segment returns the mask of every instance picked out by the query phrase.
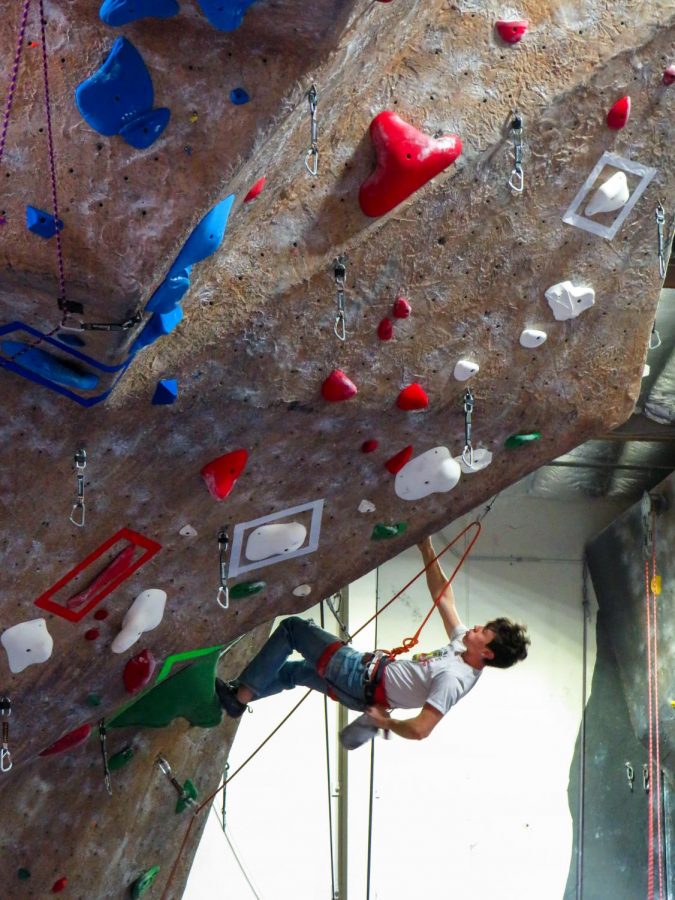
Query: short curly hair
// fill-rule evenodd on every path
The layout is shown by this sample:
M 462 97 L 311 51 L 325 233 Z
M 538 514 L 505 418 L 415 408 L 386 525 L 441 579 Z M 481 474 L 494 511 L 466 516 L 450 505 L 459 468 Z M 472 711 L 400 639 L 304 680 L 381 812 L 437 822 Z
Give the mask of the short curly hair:
M 486 645 L 494 654 L 494 659 L 485 660 L 485 665 L 501 668 L 509 668 L 519 661 L 524 660 L 527 656 L 530 639 L 526 632 L 526 626 L 517 624 L 506 618 L 497 618 L 487 623 L 483 628 L 495 631 L 495 636 L 490 643 Z

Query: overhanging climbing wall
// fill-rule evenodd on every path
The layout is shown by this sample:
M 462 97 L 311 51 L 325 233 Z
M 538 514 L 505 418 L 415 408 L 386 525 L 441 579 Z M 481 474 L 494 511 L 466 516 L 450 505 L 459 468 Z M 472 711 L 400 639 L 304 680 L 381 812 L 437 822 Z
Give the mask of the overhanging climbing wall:
M 170 786 L 153 763 L 158 751 L 204 794 L 216 782 L 226 749 L 211 691 L 215 649 L 278 614 L 303 609 L 550 459 L 627 419 L 636 397 L 660 286 L 673 212 L 673 14 L 666 4 L 525 3 L 516 15 L 495 3 L 389 2 L 125 3 L 44 3 L 44 44 L 36 0 L 11 3 L 0 25 L 0 55 L 8 89 L 0 138 L 1 222 L 2 535 L 0 693 L 11 700 L 11 770 L 0 774 L 0 796 L 21 814 L 3 848 L 3 876 L 18 896 L 38 896 L 65 878 L 75 894 L 120 898 L 141 875 L 160 864 L 155 892 L 165 880 L 181 839 Z M 102 773 L 97 725 L 102 717 L 119 771 L 109 798 Z M 231 650 L 232 672 L 263 635 L 260 631 Z M 182 680 L 196 677 L 193 708 L 180 703 Z M 139 701 L 146 726 L 126 704 L 146 688 Z M 169 890 L 178 897 L 185 861 Z M 48 849 L 58 820 L 60 851 Z

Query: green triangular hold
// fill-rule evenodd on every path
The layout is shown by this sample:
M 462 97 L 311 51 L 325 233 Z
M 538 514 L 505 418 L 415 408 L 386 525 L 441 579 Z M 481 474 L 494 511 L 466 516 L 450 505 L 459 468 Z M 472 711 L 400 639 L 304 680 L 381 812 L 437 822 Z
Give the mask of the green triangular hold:
M 125 707 L 108 721 L 108 727 L 144 726 L 149 727 L 165 727 L 176 717 L 183 717 L 195 727 L 215 727 L 222 721 L 222 709 L 215 693 L 215 670 L 222 651 L 222 646 L 218 646 L 198 657 L 196 661 L 155 685 Z
M 371 540 L 379 540 L 392 538 L 404 532 L 407 527 L 407 523 L 403 522 L 391 524 L 377 523 L 374 527 L 371 536 Z
M 116 771 L 124 767 L 133 757 L 135 752 L 133 748 L 128 746 L 109 758 L 108 767 L 110 772 Z
M 539 432 L 515 434 L 508 437 L 504 443 L 504 447 L 510 449 L 516 448 L 537 440 L 541 438 L 541 433 Z
M 266 581 L 250 581 L 248 582 L 241 582 L 230 587 L 230 599 L 242 599 L 253 595 L 263 590 L 266 586 Z
M 160 870 L 160 866 L 153 866 L 132 883 L 130 890 L 131 897 L 136 900 L 142 896 L 153 883 L 157 875 Z
M 189 779 L 184 782 L 183 787 L 183 797 L 178 799 L 175 810 L 176 814 L 181 813 L 189 806 L 191 805 L 189 801 L 197 799 L 198 794 L 197 790 L 192 781 Z

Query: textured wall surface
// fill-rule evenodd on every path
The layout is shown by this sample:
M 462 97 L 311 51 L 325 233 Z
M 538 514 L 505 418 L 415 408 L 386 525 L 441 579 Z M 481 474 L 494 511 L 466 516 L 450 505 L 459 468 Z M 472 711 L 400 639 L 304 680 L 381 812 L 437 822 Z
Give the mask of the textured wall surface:
M 661 81 L 672 55 L 674 15 L 669 2 L 524 2 L 517 12 L 530 26 L 520 44 L 506 44 L 495 32 L 495 21 L 516 13 L 491 2 L 257 2 L 232 33 L 214 29 L 196 3 L 182 2 L 177 16 L 109 27 L 90 2 L 45 3 L 50 92 L 66 299 L 84 306 L 68 323 L 121 323 L 139 312 L 144 320 L 129 331 L 62 331 L 56 238 L 45 240 L 25 230 L 25 206 L 52 210 L 37 10 L 30 13 L 2 161 L 0 339 L 25 342 L 0 352 L 2 389 L 0 610 L 2 629 L 43 617 L 54 643 L 50 659 L 13 674 L 0 650 L 0 691 L 11 697 L 12 771 L 0 777 L 3 802 L 16 811 L 11 835 L 3 835 L 2 876 L 16 896 L 43 896 L 62 875 L 74 897 L 121 897 L 141 871 L 159 864 L 158 893 L 178 850 L 185 820 L 174 817 L 171 787 L 151 763 L 163 749 L 181 779 L 194 778 L 202 796 L 217 785 L 230 735 L 227 729 L 191 729 L 182 718 L 163 731 L 108 732 L 111 753 L 133 740 L 138 754 L 116 778 L 113 799 L 105 794 L 95 726 L 129 700 L 121 675 L 130 657 L 148 647 L 160 664 L 169 654 L 227 642 L 280 614 L 305 608 L 554 457 L 625 420 L 633 410 L 660 285 L 653 209 L 674 196 L 672 108 L 675 89 Z M 385 216 L 370 219 L 359 209 L 358 194 L 376 159 L 367 130 L 374 117 L 388 108 L 427 135 L 456 132 L 464 143 L 460 158 Z M 153 80 L 155 106 L 172 110 L 166 130 L 145 150 L 95 131 L 77 111 L 75 89 L 98 69 L 121 34 L 139 50 Z M 218 530 L 270 515 L 309 526 L 309 513 L 284 514 L 289 507 L 324 500 L 317 549 L 231 580 L 265 579 L 262 592 L 218 608 Z M 124 526 L 160 543 L 161 550 L 99 603 L 109 617 L 72 622 L 34 602 Z M 489 468 L 463 476 L 454 490 L 407 502 L 397 495 L 385 461 L 410 444 L 415 456 L 440 445 L 458 457 L 464 445 L 463 391 L 452 370 L 459 359 L 475 361 L 473 443 L 494 455 Z M 562 222 L 563 216 L 605 150 L 657 171 L 611 240 Z M 179 327 L 143 351 L 129 352 L 151 315 L 145 310 L 205 213 L 230 194 L 235 196 L 222 243 L 191 269 Z M 131 600 L 148 587 L 169 594 L 162 622 L 122 655 L 109 650 Z M 56 392 L 26 369 L 28 353 L 43 352 L 73 368 L 72 335 L 81 341 L 75 375 L 98 373 L 99 388 Z M 248 452 L 247 464 L 226 500 L 214 501 L 198 472 L 215 457 L 242 448 Z M 565 280 L 595 288 L 595 305 L 573 320 L 555 321 L 543 292 Z M 514 163 L 509 128 L 515 108 L 523 118 L 525 191 L 516 195 L 506 184 Z M 86 447 L 86 525 L 79 530 L 68 522 L 76 487 L 72 453 Z M 336 300 L 333 258 L 347 253 L 346 341 L 333 334 Z M 14 2 L 0 24 L 0 58 L 8 81 L 22 6 Z M 42 748 L 88 721 L 95 727 L 87 744 L 64 755 L 37 757 Z M 311 134 L 306 92 L 313 81 L 318 88 L 318 177 L 303 166 Z M 334 368 L 346 372 L 359 394 L 339 404 L 325 401 L 320 388 Z M 376 330 L 399 294 L 409 298 L 412 315 L 394 322 L 394 340 L 381 341 Z M 402 387 L 421 383 L 430 405 L 409 413 L 395 405 Z M 632 98 L 632 115 L 622 131 L 607 128 L 606 113 L 625 94 Z M 178 379 L 178 398 L 172 406 L 150 403 L 159 378 Z M 234 649 L 227 665 L 233 673 L 263 637 L 263 628 Z M 547 331 L 547 343 L 531 351 L 518 344 L 524 327 Z M 541 440 L 513 450 L 503 448 L 509 434 L 541 431 Z M 391 540 L 370 540 L 376 522 L 408 526 Z M 258 199 L 243 203 L 248 189 L 264 175 L 267 181 Z M 76 583 L 81 591 L 102 568 L 101 557 Z M 169 894 L 178 897 L 191 843 Z M 250 102 L 233 104 L 230 91 L 245 89 Z M 370 455 L 360 449 L 368 438 L 380 443 Z M 292 594 L 299 585 L 311 585 L 309 598 Z M 86 704 L 92 691 L 101 697 L 98 709 Z M 30 879 L 17 879 L 17 866 L 31 870 Z M 631 196 L 641 177 L 628 174 Z M 376 510 L 358 512 L 365 498 Z M 113 388 L 99 403 L 83 404 Z

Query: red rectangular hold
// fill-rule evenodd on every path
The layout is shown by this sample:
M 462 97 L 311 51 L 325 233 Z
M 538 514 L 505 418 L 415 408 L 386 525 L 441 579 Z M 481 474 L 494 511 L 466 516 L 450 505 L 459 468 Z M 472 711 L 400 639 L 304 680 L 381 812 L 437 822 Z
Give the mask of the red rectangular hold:
M 73 622 L 78 622 L 120 584 L 144 564 L 162 548 L 160 544 L 128 528 L 123 528 L 111 537 L 50 588 L 35 600 L 35 605 Z M 101 568 L 94 564 L 107 554 L 112 558 Z M 89 580 L 81 576 L 90 567 Z M 73 582 L 71 591 L 63 591 L 64 587 Z M 59 600 L 54 599 L 57 593 L 61 593 Z

